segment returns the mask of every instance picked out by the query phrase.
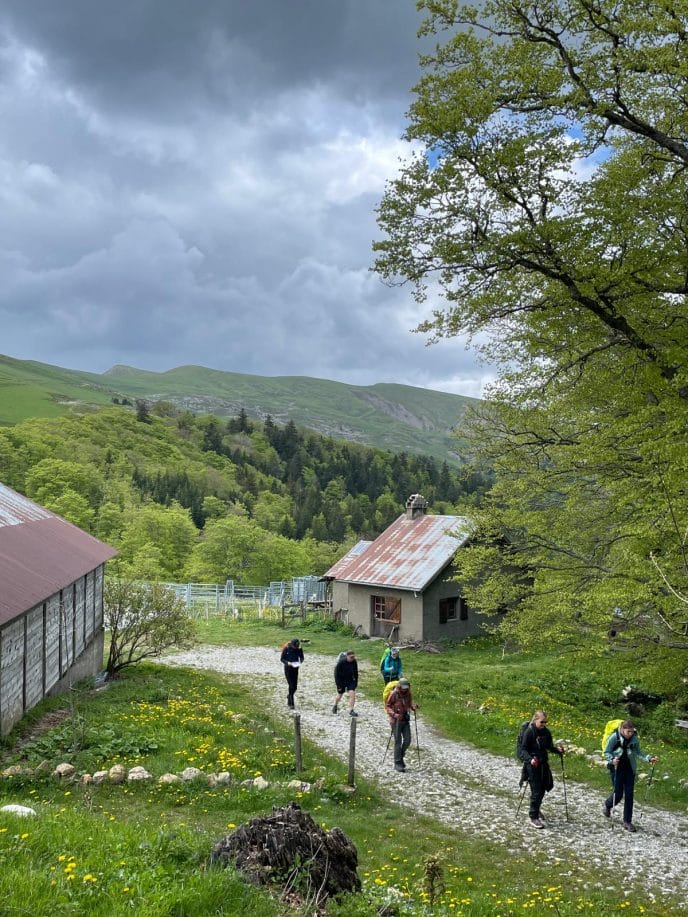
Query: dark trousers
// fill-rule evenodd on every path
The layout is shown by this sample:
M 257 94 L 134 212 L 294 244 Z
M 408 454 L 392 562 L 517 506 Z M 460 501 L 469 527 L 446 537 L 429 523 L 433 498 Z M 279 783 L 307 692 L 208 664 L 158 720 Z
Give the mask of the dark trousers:
M 606 804 L 607 808 L 610 809 L 619 803 L 622 798 L 624 799 L 624 811 L 623 818 L 624 822 L 628 823 L 632 822 L 634 799 L 634 793 L 635 773 L 631 765 L 622 758 L 621 763 L 615 768 L 610 768 L 610 775 L 613 791 L 607 799 Z
M 527 768 L 528 781 L 531 793 L 529 807 L 529 817 L 537 820 L 540 816 L 540 808 L 546 792 L 552 788 L 553 780 L 551 771 L 547 763 L 541 762 L 536 768 L 528 763 Z
M 404 755 L 411 742 L 410 720 L 406 718 L 400 721 L 397 721 L 393 727 L 394 740 L 394 761 L 395 765 L 404 764 Z
M 288 695 L 287 700 L 289 708 L 294 706 L 294 695 L 297 689 L 299 669 L 285 664 L 284 669 L 286 678 L 288 685 Z

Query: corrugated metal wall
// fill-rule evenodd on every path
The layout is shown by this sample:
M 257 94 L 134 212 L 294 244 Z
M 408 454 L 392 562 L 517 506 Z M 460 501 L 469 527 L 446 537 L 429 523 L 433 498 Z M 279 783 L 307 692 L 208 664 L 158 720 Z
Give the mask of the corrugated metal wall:
M 103 570 L 101 566 L 0 629 L 0 735 L 6 735 L 23 715 L 47 695 L 89 675 L 94 675 L 102 669 L 103 585 Z

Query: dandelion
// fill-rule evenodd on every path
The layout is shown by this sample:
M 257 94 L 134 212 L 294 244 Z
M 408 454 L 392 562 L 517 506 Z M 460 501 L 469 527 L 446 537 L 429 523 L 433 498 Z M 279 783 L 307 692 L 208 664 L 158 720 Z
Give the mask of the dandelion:
M 92 874 L 88 873 L 83 876 L 82 882 L 85 883 L 93 883 L 97 882 L 97 878 Z

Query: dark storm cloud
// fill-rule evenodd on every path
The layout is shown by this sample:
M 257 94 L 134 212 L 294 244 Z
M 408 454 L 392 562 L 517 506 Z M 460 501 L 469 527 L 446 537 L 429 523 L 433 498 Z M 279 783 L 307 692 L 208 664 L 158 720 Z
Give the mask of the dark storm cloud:
M 377 202 L 408 148 L 400 139 L 417 69 L 417 14 L 413 0 L 207 0 L 194 4 L 180 0 L 126 0 L 115 5 L 82 0 L 6 0 L 0 11 L 0 298 L 1 353 L 97 371 L 122 362 L 160 371 L 186 362 L 269 375 L 306 374 L 365 384 L 389 380 L 480 394 L 481 377 L 458 341 L 427 350 L 423 338 L 409 332 L 422 318 L 405 289 L 388 289 L 369 270 Z
M 398 0 L 274 0 L 267 2 L 207 0 L 192 5 L 188 0 L 160 0 L 154 4 L 131 0 L 110 4 L 81 0 L 8 0 L 3 5 L 8 26 L 23 41 L 52 57 L 57 75 L 90 95 L 109 99 L 129 109 L 156 103 L 172 109 L 187 97 L 202 97 L 205 103 L 244 105 L 252 99 L 273 94 L 277 85 L 285 90 L 324 81 L 357 99 L 403 97 L 417 77 L 417 28 L 420 21 L 413 2 Z

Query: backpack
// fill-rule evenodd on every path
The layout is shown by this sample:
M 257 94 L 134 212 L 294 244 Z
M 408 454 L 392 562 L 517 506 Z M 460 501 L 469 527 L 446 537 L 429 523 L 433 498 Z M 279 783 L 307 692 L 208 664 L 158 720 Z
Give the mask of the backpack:
M 392 650 L 388 647 L 383 654 L 380 661 L 380 671 L 384 676 L 384 666 L 385 662 L 389 655 Z
M 517 760 L 521 761 L 519 753 L 522 746 L 524 742 L 526 733 L 528 729 L 531 725 L 531 721 L 526 721 L 520 725 L 516 743 L 515 752 Z
M 385 708 L 389 697 L 392 692 L 398 685 L 398 680 L 394 680 L 387 683 L 384 688 L 382 697 L 383 701 Z
M 618 718 L 607 721 L 602 737 L 601 746 L 603 752 L 606 750 L 607 742 L 614 731 L 618 729 L 621 724 L 625 720 Z

